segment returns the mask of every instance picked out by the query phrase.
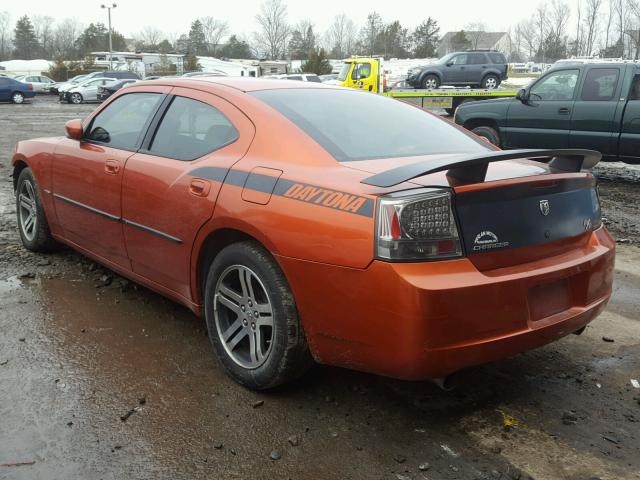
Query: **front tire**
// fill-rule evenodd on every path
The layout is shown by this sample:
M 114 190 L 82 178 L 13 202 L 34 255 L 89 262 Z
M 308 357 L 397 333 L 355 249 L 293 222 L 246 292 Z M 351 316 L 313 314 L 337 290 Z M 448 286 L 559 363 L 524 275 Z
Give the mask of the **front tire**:
M 440 80 L 437 76 L 437 75 L 432 74 L 428 74 L 423 78 L 422 83 L 422 88 L 427 89 L 435 89 L 439 88 L 440 84 Z
M 491 127 L 485 126 L 478 126 L 480 127 L 473 128 L 472 131 L 475 134 L 481 137 L 485 138 L 491 143 L 499 147 L 501 146 L 500 136 L 499 132 L 495 129 Z
M 261 246 L 255 242 L 248 241 L 229 245 L 216 256 L 209 270 L 205 286 L 205 316 L 210 339 L 215 353 L 227 374 L 240 384 L 252 389 L 261 390 L 275 387 L 298 378 L 313 364 L 293 295 L 281 270 L 271 255 Z
M 69 98 L 70 103 L 77 104 L 81 104 L 83 100 L 82 94 L 75 92 L 71 94 Z
M 24 168 L 18 177 L 16 193 L 16 211 L 20 236 L 24 247 L 31 251 L 38 252 L 45 252 L 53 250 L 57 245 L 51 234 L 41 199 L 38 185 L 30 168 Z
M 25 97 L 23 96 L 25 95 L 20 92 L 14 92 L 11 97 L 12 102 L 15 104 L 20 104 L 24 103 Z

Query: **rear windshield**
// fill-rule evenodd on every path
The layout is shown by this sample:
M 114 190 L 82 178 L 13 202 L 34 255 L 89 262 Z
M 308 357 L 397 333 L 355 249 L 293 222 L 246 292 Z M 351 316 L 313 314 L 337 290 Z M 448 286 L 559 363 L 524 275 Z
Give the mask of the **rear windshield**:
M 349 161 L 437 154 L 486 152 L 489 147 L 435 116 L 403 102 L 366 92 L 332 89 L 275 89 L 250 93 L 292 121 L 339 161 Z

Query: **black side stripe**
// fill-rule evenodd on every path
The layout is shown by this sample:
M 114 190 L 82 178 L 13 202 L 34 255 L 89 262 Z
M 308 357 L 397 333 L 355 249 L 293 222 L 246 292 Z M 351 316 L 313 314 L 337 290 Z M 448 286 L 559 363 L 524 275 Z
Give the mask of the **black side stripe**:
M 265 193 L 272 193 L 278 196 L 284 196 L 293 200 L 302 201 L 323 207 L 328 207 L 319 202 L 308 201 L 285 195 L 294 185 L 299 185 L 302 187 L 310 187 L 321 188 L 308 184 L 261 174 L 251 173 L 243 171 L 223 168 L 219 167 L 200 167 L 188 172 L 188 175 L 211 180 Z M 360 215 L 369 217 L 373 216 L 374 202 L 371 198 L 363 197 L 357 194 L 356 196 L 365 199 L 361 207 L 356 212 L 352 211 L 338 210 L 347 213 Z M 344 195 L 351 195 L 345 192 L 329 191 Z
M 166 240 L 168 240 L 178 244 L 182 244 L 182 240 L 158 230 L 120 217 L 103 211 L 64 196 L 54 193 L 53 196 L 72 205 L 85 209 L 93 213 L 117 222 L 134 227 L 157 236 Z

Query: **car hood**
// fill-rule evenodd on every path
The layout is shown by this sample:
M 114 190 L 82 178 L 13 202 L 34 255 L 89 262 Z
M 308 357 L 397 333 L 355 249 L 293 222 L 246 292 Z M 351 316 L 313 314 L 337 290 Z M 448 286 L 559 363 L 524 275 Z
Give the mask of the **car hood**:
M 464 155 L 464 153 L 455 153 L 451 154 L 439 154 L 409 157 L 342 162 L 341 166 L 362 172 L 361 179 L 399 167 L 415 163 L 444 158 Z M 527 160 L 508 160 L 508 161 L 489 163 L 485 182 L 517 178 L 550 173 L 548 166 L 539 162 Z M 374 187 L 367 193 L 378 194 L 425 186 L 430 187 L 455 187 L 453 181 L 443 171 L 422 176 L 387 189 Z M 370 186 L 362 184 L 363 188 Z

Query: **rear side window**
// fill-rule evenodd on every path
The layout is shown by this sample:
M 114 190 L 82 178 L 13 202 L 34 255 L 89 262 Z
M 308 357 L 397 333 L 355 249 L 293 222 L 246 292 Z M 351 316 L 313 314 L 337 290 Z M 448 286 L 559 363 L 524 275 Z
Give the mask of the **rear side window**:
M 501 64 L 502 64 L 506 63 L 506 59 L 502 53 L 496 53 L 488 53 L 488 55 L 492 63 Z
M 297 80 L 301 81 L 302 80 L 302 76 L 297 75 L 293 75 L 291 76 L 285 77 L 285 79 L 292 80 Z
M 469 55 L 469 63 L 472 64 L 483 64 L 487 63 L 485 55 L 481 53 L 475 53 Z
M 269 105 L 290 120 L 339 161 L 350 161 L 435 154 L 487 152 L 489 148 L 484 142 L 477 140 L 434 115 L 400 101 L 360 91 L 331 89 L 278 89 L 252 92 L 251 94 Z
M 239 138 L 238 132 L 228 119 L 217 109 L 210 105 L 196 100 L 178 96 L 174 98 L 162 120 L 150 147 L 150 152 L 164 157 L 187 161 L 196 159 L 232 143 Z
M 584 101 L 609 101 L 614 98 L 619 76 L 619 69 L 615 68 L 595 68 L 588 71 L 585 80 L 582 90 L 581 99 Z
M 135 150 L 146 124 L 162 99 L 162 95 L 157 93 L 131 93 L 118 98 L 111 103 L 94 118 L 85 137 L 88 140 L 106 144 L 111 147 L 127 150 Z

